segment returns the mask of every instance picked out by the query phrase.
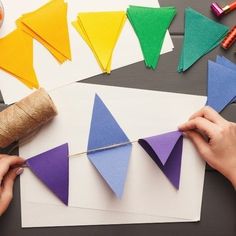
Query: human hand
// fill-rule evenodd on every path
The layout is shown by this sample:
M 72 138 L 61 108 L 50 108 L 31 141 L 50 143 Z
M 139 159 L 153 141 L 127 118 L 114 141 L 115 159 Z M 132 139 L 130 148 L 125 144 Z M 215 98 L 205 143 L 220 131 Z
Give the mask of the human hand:
M 17 156 L 11 156 L 0 154 L 0 216 L 5 212 L 9 205 L 13 197 L 13 187 L 15 178 L 22 173 L 24 169 L 20 167 L 16 167 L 14 166 L 19 166 L 23 164 L 24 163 L 23 159 Z
M 212 167 L 220 172 L 227 178 L 230 180 L 236 190 L 236 123 L 229 122 L 222 117 L 214 110 L 210 107 L 206 106 L 199 111 L 192 115 L 187 122 L 179 126 L 179 130 L 185 133 L 193 142 L 202 158 Z

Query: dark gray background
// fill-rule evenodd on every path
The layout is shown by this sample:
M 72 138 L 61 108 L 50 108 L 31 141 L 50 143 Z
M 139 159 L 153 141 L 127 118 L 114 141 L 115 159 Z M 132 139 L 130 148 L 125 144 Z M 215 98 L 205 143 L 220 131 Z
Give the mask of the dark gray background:
M 232 236 L 236 236 L 236 193 L 229 182 L 220 174 L 208 167 L 207 168 L 203 196 L 201 221 L 197 223 L 150 224 L 128 225 L 89 226 L 46 228 L 21 229 L 20 207 L 19 178 L 16 182 L 14 192 L 14 199 L 9 209 L 0 219 L 0 236 L 45 235 L 56 236 L 69 235 L 100 235 L 104 236 L 109 235 L 155 235 L 168 236 L 177 235 L 186 236 L 196 235 Z M 86 80 L 83 82 L 127 87 L 193 94 L 202 95 L 206 95 L 207 65 L 207 59 L 214 60 L 217 54 L 224 55 L 236 63 L 236 44 L 230 50 L 225 51 L 219 47 L 214 50 L 199 61 L 183 75 L 176 72 L 183 37 L 184 19 L 184 9 L 189 6 L 214 19 L 209 9 L 211 1 L 207 0 L 159 0 L 161 6 L 167 6 L 172 5 L 177 7 L 178 13 L 170 29 L 175 48 L 173 52 L 161 56 L 158 69 L 154 71 L 146 69 L 143 62 L 138 63 L 113 71 L 111 75 L 105 75 L 97 76 Z M 236 105 L 232 104 L 221 114 L 229 120 L 236 122 Z M 219 20 L 230 27 L 236 24 L 236 11 Z M 218 3 L 229 3 L 229 0 L 223 1 L 223 0 Z M 0 106 L 4 109 L 4 104 Z

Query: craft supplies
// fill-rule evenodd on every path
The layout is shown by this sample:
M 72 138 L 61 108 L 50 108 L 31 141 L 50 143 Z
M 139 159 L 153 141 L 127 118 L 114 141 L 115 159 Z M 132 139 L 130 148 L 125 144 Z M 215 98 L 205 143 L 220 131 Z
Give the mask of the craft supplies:
M 223 41 L 222 40 L 221 47 L 223 47 L 225 49 L 227 49 L 231 47 L 232 45 L 236 40 L 236 26 L 234 26 L 231 31 L 227 34 Z
M 218 17 L 220 17 L 236 9 L 236 1 L 232 3 L 223 7 L 221 7 L 218 3 L 214 2 L 210 5 L 210 7 L 213 13 Z

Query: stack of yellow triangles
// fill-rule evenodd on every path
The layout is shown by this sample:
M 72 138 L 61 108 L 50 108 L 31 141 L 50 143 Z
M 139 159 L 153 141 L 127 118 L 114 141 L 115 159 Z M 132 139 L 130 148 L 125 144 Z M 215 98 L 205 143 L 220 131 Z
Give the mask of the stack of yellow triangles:
M 19 28 L 30 35 L 35 39 L 45 46 L 60 63 L 62 63 L 67 60 L 71 60 L 70 44 L 69 39 L 67 19 L 67 3 L 64 2 L 64 0 L 53 0 L 48 3 L 35 11 L 27 14 L 24 14 L 21 18 L 17 20 L 17 24 Z
M 23 32 L 19 29 L 16 29 L 5 37 L 0 40 L 0 50 L 1 54 L 0 59 L 0 68 L 16 77 L 18 79 L 23 83 L 30 88 L 38 88 L 38 82 L 34 71 L 33 64 L 33 41 L 31 37 Z
M 78 14 L 77 20 L 72 23 L 75 28 L 80 34 L 85 41 L 91 49 L 99 64 L 103 72 L 110 73 L 111 67 L 112 55 L 116 44 L 122 29 L 126 20 L 126 16 L 125 12 L 121 11 L 115 12 L 102 12 L 82 13 Z
M 33 38 L 37 40 L 45 46 L 60 63 L 63 63 L 67 59 L 71 60 L 70 44 L 69 39 L 67 19 L 67 4 L 62 0 L 53 0 L 35 11 L 24 15 L 19 19 L 17 21 L 18 28 L 0 40 L 0 50 L 1 54 L 0 61 L 0 68 L 16 77 L 23 83 L 30 88 L 38 88 L 39 86 L 33 67 Z

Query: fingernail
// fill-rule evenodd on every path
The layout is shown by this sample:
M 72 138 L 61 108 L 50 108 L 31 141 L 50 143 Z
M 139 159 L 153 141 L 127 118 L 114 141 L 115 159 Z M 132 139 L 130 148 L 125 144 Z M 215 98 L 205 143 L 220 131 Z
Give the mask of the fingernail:
M 25 168 L 18 168 L 16 172 L 16 175 L 21 175 L 23 173 L 24 169 Z

